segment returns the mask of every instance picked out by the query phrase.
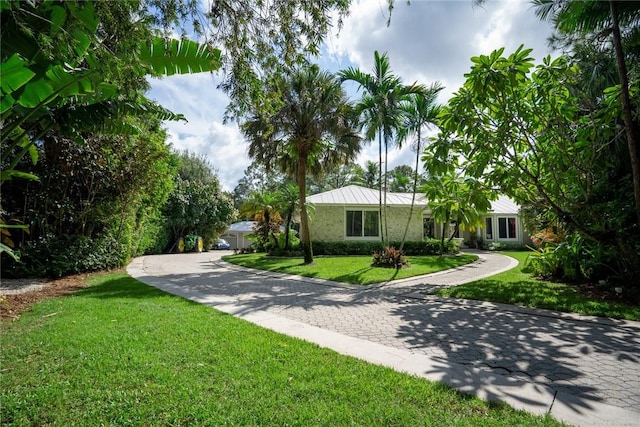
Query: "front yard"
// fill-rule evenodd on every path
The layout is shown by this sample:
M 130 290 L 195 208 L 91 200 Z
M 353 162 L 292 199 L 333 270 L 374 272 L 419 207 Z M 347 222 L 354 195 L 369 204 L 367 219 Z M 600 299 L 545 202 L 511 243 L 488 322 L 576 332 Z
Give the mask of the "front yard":
M 247 267 L 308 277 L 313 277 L 340 282 L 355 284 L 367 285 L 412 277 L 437 272 L 470 263 L 476 260 L 478 256 L 466 254 L 447 256 L 416 256 L 408 257 L 410 261 L 410 267 L 402 269 L 371 267 L 372 256 L 323 256 L 314 258 L 314 264 L 304 265 L 302 258 L 280 258 L 268 257 L 263 254 L 254 254 L 234 255 L 223 257 L 224 261 Z
M 69 296 L 44 300 L 16 320 L 2 322 L 0 362 L 0 419 L 3 425 L 273 425 L 352 425 L 411 426 L 415 425 L 554 426 L 561 425 L 549 417 L 539 417 L 461 394 L 445 386 L 364 362 L 306 342 L 269 331 L 234 317 L 147 286 L 122 273 L 91 275 L 91 285 Z

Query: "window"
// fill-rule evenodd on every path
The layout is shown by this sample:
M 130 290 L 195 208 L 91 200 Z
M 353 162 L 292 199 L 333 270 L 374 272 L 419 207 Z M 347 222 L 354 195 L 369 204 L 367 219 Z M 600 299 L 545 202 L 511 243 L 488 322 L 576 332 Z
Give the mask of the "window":
M 502 218 L 498 218 L 498 231 L 500 239 L 517 239 L 516 228 L 516 217 L 504 217 Z
M 346 237 L 379 237 L 379 228 L 378 211 L 346 210 Z
M 486 239 L 488 240 L 492 240 L 493 238 L 493 222 L 491 217 L 487 217 L 485 220 L 485 231 Z
M 423 219 L 423 237 L 426 238 L 435 238 L 435 223 L 433 218 L 425 217 Z

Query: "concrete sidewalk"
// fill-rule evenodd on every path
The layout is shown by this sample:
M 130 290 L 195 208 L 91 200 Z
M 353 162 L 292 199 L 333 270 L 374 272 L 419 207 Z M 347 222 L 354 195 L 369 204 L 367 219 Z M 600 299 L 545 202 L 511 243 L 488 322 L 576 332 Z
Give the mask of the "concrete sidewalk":
M 368 287 L 356 286 L 240 268 L 220 261 L 218 252 L 210 253 L 149 256 L 135 259 L 128 268 L 129 274 L 145 283 L 234 315 L 270 329 L 309 341 L 345 354 L 433 380 L 444 382 L 464 392 L 490 400 L 505 402 L 516 408 L 540 414 L 548 413 L 573 425 L 590 426 L 640 426 L 640 323 L 579 316 L 498 304 L 440 298 L 425 294 L 436 288 L 489 275 L 493 269 L 506 269 L 513 263 L 508 257 L 480 252 L 481 262 L 454 271 Z

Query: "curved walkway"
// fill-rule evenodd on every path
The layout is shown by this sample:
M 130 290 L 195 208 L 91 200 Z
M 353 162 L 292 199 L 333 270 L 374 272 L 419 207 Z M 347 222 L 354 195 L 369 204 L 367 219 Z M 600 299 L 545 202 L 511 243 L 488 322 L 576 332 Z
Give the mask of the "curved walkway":
M 480 261 L 451 271 L 365 287 L 242 268 L 219 260 L 220 252 L 198 254 L 164 255 L 137 258 L 129 265 L 128 274 L 150 285 L 210 306 L 279 332 L 298 337 L 355 357 L 448 384 L 462 391 L 486 399 L 505 402 L 516 408 L 536 413 L 549 413 L 573 425 L 640 426 L 640 323 L 579 316 L 484 302 L 441 298 L 427 294 L 437 288 L 475 280 L 515 266 L 510 258 L 496 254 L 479 252 Z

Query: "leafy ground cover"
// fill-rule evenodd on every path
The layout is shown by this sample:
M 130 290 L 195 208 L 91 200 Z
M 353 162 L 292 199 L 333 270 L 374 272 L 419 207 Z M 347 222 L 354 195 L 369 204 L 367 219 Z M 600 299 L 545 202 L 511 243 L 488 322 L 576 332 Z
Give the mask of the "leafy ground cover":
M 535 417 L 503 405 L 489 403 L 459 393 L 445 386 L 348 357 L 306 342 L 263 329 L 244 321 L 142 284 L 122 273 L 91 275 L 89 286 L 65 297 L 47 299 L 38 303 L 15 321 L 2 321 L 0 395 L 0 420 L 7 425 L 268 425 L 505 425 L 552 426 L 560 424 L 548 417 Z
M 466 254 L 451 256 L 420 256 L 410 257 L 410 268 L 383 268 L 371 266 L 372 256 L 339 256 L 315 257 L 313 264 L 305 265 L 302 258 L 282 258 L 268 257 L 261 253 L 254 254 L 231 255 L 222 258 L 228 262 L 247 267 L 302 276 L 319 278 L 341 282 L 366 285 L 411 277 L 449 269 L 475 261 L 478 256 Z
M 629 305 L 613 300 L 611 295 L 593 291 L 593 286 L 577 286 L 540 280 L 532 277 L 523 271 L 529 252 L 523 251 L 507 251 L 503 254 L 516 258 L 519 262 L 519 266 L 506 272 L 488 278 L 439 291 L 440 296 L 480 300 L 534 307 L 574 313 L 632 320 L 640 320 L 640 306 Z

